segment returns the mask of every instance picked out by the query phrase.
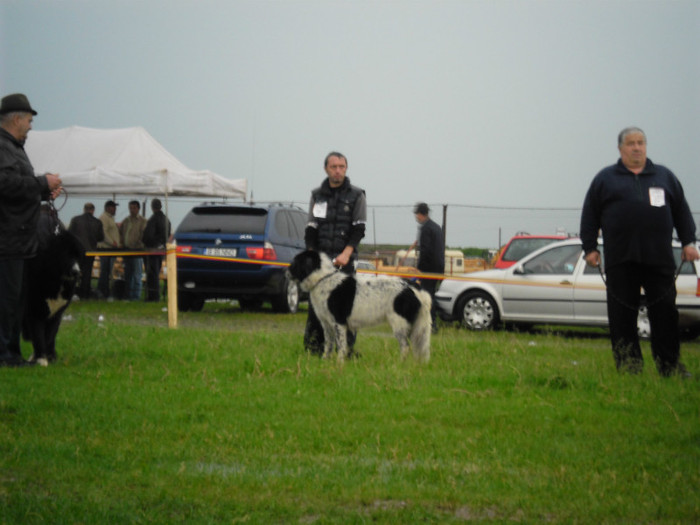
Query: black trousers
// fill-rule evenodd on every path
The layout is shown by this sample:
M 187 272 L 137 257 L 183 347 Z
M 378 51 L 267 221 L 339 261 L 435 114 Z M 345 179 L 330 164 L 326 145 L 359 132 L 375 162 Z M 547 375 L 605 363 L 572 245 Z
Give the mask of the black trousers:
M 163 260 L 162 255 L 151 255 L 146 257 L 146 283 L 147 287 L 146 294 L 146 300 L 147 302 L 160 300 L 160 274 Z
M 91 290 L 92 272 L 94 260 L 94 256 L 85 256 L 82 260 L 80 264 L 81 277 L 78 292 L 78 296 L 82 299 L 91 299 Z
M 431 313 L 432 325 L 434 331 L 436 328 L 436 308 L 435 299 L 434 299 L 437 288 L 440 281 L 432 279 L 421 279 L 420 284 L 422 289 L 429 293 L 431 300 Z
M 657 267 L 634 263 L 626 263 L 606 269 L 607 285 L 607 305 L 613 354 L 617 368 L 622 371 L 640 372 L 643 364 L 637 329 L 637 320 L 641 287 L 645 292 L 651 331 L 651 345 L 652 355 L 660 374 L 666 376 L 672 374 L 678 366 L 680 351 L 680 345 L 678 325 L 678 314 L 675 303 L 676 294 L 674 268 Z
M 8 260 L 0 260 L 0 360 L 10 360 L 22 358 L 20 343 L 24 305 L 24 297 L 26 288 L 25 281 L 25 259 L 10 259 Z

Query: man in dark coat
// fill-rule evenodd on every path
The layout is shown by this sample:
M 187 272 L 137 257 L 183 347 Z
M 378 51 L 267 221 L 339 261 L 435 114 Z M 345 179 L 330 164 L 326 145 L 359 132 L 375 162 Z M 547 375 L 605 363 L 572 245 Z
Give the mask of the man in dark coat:
M 618 136 L 619 159 L 617 163 L 600 171 L 593 180 L 587 193 L 582 210 L 580 232 L 586 262 L 591 266 L 598 266 L 602 263 L 598 245 L 598 236 L 601 229 L 604 240 L 604 264 L 606 277 L 608 314 L 613 354 L 618 371 L 640 373 L 643 363 L 637 330 L 637 323 L 641 287 L 645 292 L 651 329 L 651 350 L 659 373 L 663 376 L 688 374 L 680 360 L 680 348 L 678 328 L 678 312 L 676 308 L 675 262 L 672 250 L 672 241 L 674 227 L 682 244 L 682 260 L 687 261 L 699 260 L 700 256 L 695 246 L 695 224 L 680 183 L 668 168 L 653 163 L 646 155 L 647 140 L 643 131 L 635 126 L 623 129 Z
M 171 223 L 162 211 L 162 205 L 160 199 L 153 199 L 151 204 L 152 214 L 148 220 L 143 235 L 143 241 L 144 245 L 148 250 L 153 251 L 163 252 L 170 237 L 171 231 Z M 163 255 L 160 253 L 156 255 L 150 255 L 146 257 L 146 277 L 147 289 L 145 301 L 149 302 L 156 302 L 160 300 L 160 273 L 162 265 Z
M 88 201 L 84 206 L 84 213 L 71 219 L 68 230 L 80 239 L 86 252 L 94 252 L 97 248 L 97 244 L 104 239 L 104 235 L 102 223 L 100 220 L 94 217 L 95 206 Z M 92 294 L 91 288 L 92 272 L 94 260 L 94 256 L 88 256 L 86 255 L 81 262 L 81 280 L 78 292 L 78 296 L 82 299 L 90 299 Z
M 22 356 L 20 346 L 23 304 L 26 286 L 25 279 L 25 266 L 27 261 L 36 255 L 38 247 L 37 227 L 41 201 L 60 194 L 61 182 L 58 174 L 36 175 L 23 147 L 37 112 L 32 107 L 24 94 L 12 94 L 4 97 L 0 103 L 0 366 L 24 367 L 27 363 Z
M 414 209 L 414 215 L 419 225 L 417 238 L 408 251 L 418 247 L 418 256 L 417 269 L 423 273 L 444 274 L 445 261 L 444 257 L 445 251 L 443 233 L 442 228 L 429 217 L 430 209 L 426 203 L 418 203 Z M 434 299 L 435 293 L 440 280 L 426 277 L 420 280 L 421 288 L 427 291 L 430 295 L 432 300 L 431 313 L 433 334 L 437 331 L 436 316 L 436 307 Z

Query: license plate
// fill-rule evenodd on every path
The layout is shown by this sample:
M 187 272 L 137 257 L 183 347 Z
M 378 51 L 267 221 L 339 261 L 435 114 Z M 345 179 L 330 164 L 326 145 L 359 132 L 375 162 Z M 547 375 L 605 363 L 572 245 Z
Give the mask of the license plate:
M 205 248 L 205 255 L 219 257 L 226 257 L 235 258 L 237 255 L 237 249 L 233 248 Z

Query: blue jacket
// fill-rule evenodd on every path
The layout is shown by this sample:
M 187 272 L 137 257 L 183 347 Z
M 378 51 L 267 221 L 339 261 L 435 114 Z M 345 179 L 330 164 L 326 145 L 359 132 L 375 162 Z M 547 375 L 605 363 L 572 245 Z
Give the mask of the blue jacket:
M 604 239 L 605 266 L 609 267 L 628 262 L 640 263 L 652 266 L 675 267 L 671 243 L 674 227 L 683 245 L 695 242 L 695 224 L 680 182 L 670 170 L 647 159 L 645 169 L 637 176 L 628 170 L 620 160 L 614 165 L 605 168 L 595 176 L 585 198 L 581 218 L 580 235 L 585 253 L 598 249 L 597 242 L 600 228 Z

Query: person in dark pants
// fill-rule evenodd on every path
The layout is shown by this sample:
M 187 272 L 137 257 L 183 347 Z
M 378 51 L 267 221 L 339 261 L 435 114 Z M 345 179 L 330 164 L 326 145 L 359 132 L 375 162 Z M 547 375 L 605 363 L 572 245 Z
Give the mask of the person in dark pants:
M 95 208 L 93 203 L 88 202 L 84 204 L 83 214 L 72 218 L 69 224 L 68 230 L 79 238 L 87 252 L 94 252 L 97 248 L 97 244 L 104 239 L 104 235 L 102 222 L 93 216 Z M 85 255 L 80 265 L 81 275 L 81 279 L 78 292 L 78 296 L 82 299 L 90 299 L 92 295 L 91 285 L 94 256 Z
M 331 152 L 325 157 L 324 166 L 327 176 L 320 186 L 312 191 L 309 209 L 309 219 L 305 232 L 305 248 L 322 252 L 329 256 L 340 270 L 349 274 L 354 273 L 358 246 L 365 233 L 366 223 L 366 202 L 364 190 L 350 184 L 350 180 L 346 175 L 348 164 L 345 156 L 337 152 Z M 304 337 L 304 347 L 313 354 L 323 355 L 324 342 L 323 330 L 310 302 Z M 356 335 L 348 330 L 348 347 L 351 355 Z
M 26 96 L 21 93 L 4 96 L 0 102 L 0 367 L 20 367 L 28 364 L 21 354 L 20 340 L 24 299 L 26 289 L 25 272 L 27 261 L 36 255 L 38 248 L 38 224 L 41 201 L 57 197 L 61 190 L 61 178 L 56 173 L 36 176 L 24 149 L 24 144 L 32 126 L 33 118 L 37 113 L 31 106 Z
M 144 231 L 143 240 L 144 245 L 148 250 L 153 251 L 163 252 L 170 237 L 171 229 L 171 223 L 162 211 L 162 205 L 160 199 L 153 199 L 151 203 L 152 215 L 148 220 Z M 155 255 L 150 255 L 146 257 L 146 281 L 147 287 L 145 300 L 148 302 L 156 302 L 160 300 L 160 275 L 163 257 L 162 253 Z
M 98 248 L 108 252 L 113 252 L 120 247 L 121 240 L 120 237 L 119 226 L 115 220 L 116 211 L 118 204 L 112 200 L 108 200 L 104 206 L 104 211 L 99 219 L 102 224 L 104 236 L 103 240 L 98 243 Z M 100 268 L 97 291 L 99 297 L 104 299 L 113 300 L 112 286 L 114 262 L 117 258 L 113 255 L 100 255 Z
M 631 126 L 621 131 L 618 137 L 619 160 L 616 164 L 605 168 L 595 176 L 585 198 L 582 211 L 580 232 L 586 263 L 592 266 L 599 266 L 601 261 L 598 245 L 598 235 L 601 228 L 604 241 L 604 256 L 607 290 L 607 301 L 612 349 L 617 369 L 622 372 L 638 373 L 642 371 L 643 363 L 637 330 L 637 317 L 640 304 L 640 287 L 645 291 L 651 329 L 651 350 L 658 371 L 662 376 L 689 375 L 680 361 L 680 349 L 675 282 L 675 262 L 672 250 L 672 240 L 674 227 L 683 245 L 682 261 L 696 261 L 700 256 L 695 246 L 695 225 L 680 182 L 670 170 L 649 160 L 646 152 L 647 140 L 643 130 Z
M 445 261 L 444 256 L 445 252 L 443 232 L 441 227 L 431 219 L 429 215 L 430 209 L 426 203 L 418 203 L 414 209 L 415 218 L 419 225 L 417 238 L 408 251 L 418 247 L 418 256 L 417 269 L 423 273 L 431 273 L 444 274 Z M 436 315 L 436 307 L 434 299 L 435 293 L 440 282 L 439 279 L 422 278 L 420 282 L 421 288 L 428 292 L 432 298 L 431 314 L 433 334 L 437 332 Z

